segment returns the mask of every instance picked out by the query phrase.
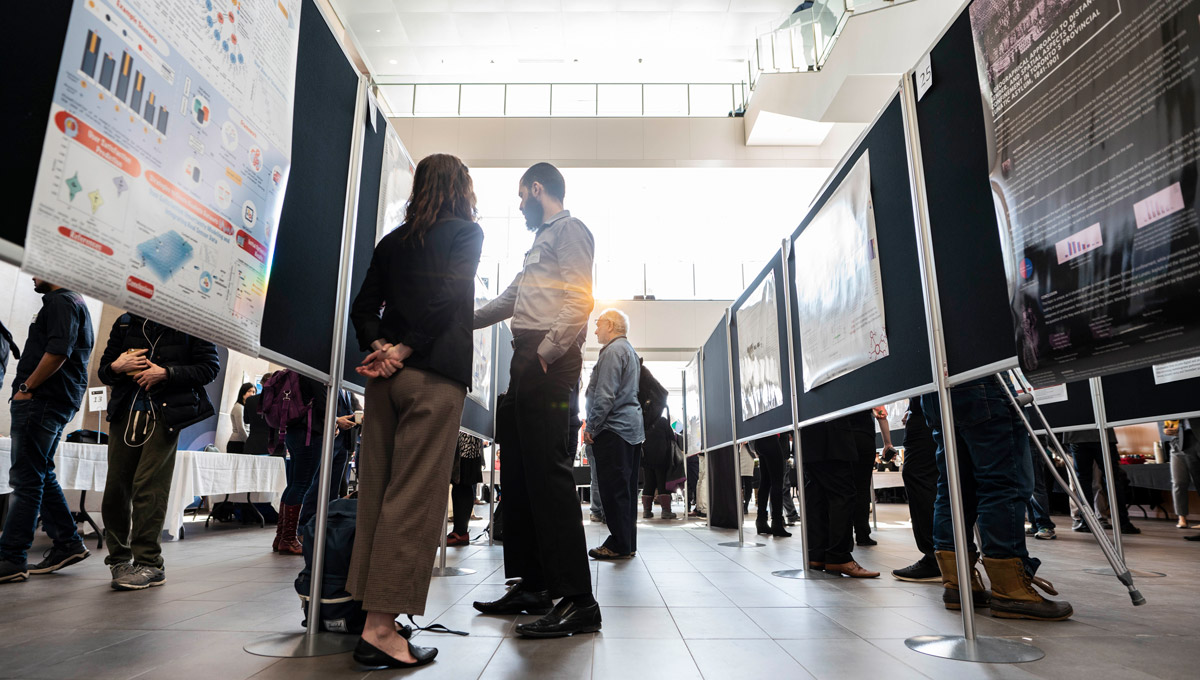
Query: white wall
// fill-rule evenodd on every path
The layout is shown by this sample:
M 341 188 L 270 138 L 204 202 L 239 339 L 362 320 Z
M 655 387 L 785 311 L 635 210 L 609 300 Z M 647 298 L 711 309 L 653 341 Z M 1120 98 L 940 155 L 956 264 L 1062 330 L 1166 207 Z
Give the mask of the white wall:
M 237 391 L 244 382 L 254 382 L 255 378 L 278 369 L 265 360 L 251 357 L 229 349 L 227 363 L 225 367 L 225 381 L 223 386 L 221 403 L 217 407 L 219 415 L 215 439 L 216 446 L 222 451 L 227 451 L 227 446 L 232 430 L 232 423 L 229 414 L 238 397 Z

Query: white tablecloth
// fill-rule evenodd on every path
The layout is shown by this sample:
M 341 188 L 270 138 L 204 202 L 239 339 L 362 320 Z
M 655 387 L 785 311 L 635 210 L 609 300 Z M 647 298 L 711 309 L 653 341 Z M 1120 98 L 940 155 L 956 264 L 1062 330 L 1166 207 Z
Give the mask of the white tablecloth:
M 170 489 L 164 526 L 174 541 L 184 520 L 184 509 L 194 501 L 194 497 L 250 493 L 253 502 L 270 502 L 277 507 L 287 483 L 283 458 L 194 451 L 178 451 Z M 107 446 L 61 442 L 55 457 L 56 474 L 61 487 L 67 490 L 104 491 L 107 472 Z M 8 484 L 9 479 L 11 438 L 0 438 L 0 494 L 13 491 Z
M 902 472 L 883 472 L 877 471 L 873 473 L 873 483 L 875 489 L 879 489 L 897 487 L 903 487 Z

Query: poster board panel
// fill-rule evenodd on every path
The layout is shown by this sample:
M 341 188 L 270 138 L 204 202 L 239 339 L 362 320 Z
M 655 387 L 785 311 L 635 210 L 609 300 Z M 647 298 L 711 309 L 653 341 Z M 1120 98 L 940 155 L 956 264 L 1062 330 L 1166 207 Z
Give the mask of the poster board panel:
M 804 422 L 854 410 L 860 410 L 905 396 L 932 390 L 933 377 L 917 242 L 901 100 L 898 93 L 887 104 L 819 196 L 793 236 L 793 244 L 850 171 L 860 156 L 870 150 L 871 195 L 874 205 L 889 352 L 887 356 L 806 392 L 800 392 L 798 402 L 799 421 Z M 794 347 L 793 360 L 797 362 L 797 380 L 803 380 L 798 314 L 792 309 Z M 789 270 L 794 271 L 794 251 L 789 261 Z
M 791 387 L 787 351 L 786 310 L 783 297 L 785 284 L 781 252 L 777 252 L 770 262 L 757 276 L 747 291 L 734 303 L 731 315 L 733 322 L 731 329 L 732 348 L 730 354 L 738 358 L 733 364 L 738 438 L 744 439 L 791 425 Z M 762 411 L 747 417 L 747 407 L 750 403 Z M 745 371 L 748 364 L 756 372 L 753 377 Z M 764 311 L 770 318 L 762 318 Z
M 355 235 L 351 269 L 351 282 L 348 304 L 352 303 L 354 297 L 361 288 L 370 264 L 376 242 L 376 225 L 378 221 L 379 206 L 380 178 L 384 161 L 384 142 L 389 124 L 382 112 L 365 106 L 367 116 L 375 115 L 375 120 L 364 126 L 364 138 Z M 365 389 L 367 379 L 354 370 L 367 355 L 361 349 L 352 324 L 347 324 L 343 373 L 344 380 Z
M 702 367 L 704 388 L 703 399 L 704 427 L 704 446 L 706 450 L 729 444 L 733 439 L 732 414 L 730 401 L 729 364 L 730 358 L 725 317 L 722 318 L 702 348 Z
M 684 406 L 685 450 L 687 456 L 699 454 L 703 447 L 702 434 L 702 404 L 700 378 L 700 355 L 698 351 L 684 369 Z
M 1156 382 L 1153 367 L 1147 367 L 1129 372 L 1104 376 L 1102 380 L 1107 421 L 1113 425 L 1132 424 L 1172 418 L 1200 416 L 1200 378 L 1191 378 L 1164 383 Z

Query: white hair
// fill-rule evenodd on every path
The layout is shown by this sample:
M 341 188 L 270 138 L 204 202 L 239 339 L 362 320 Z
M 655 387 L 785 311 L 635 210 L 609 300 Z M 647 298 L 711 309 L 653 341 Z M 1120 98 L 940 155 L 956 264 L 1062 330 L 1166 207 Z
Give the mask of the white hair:
M 612 324 L 614 332 L 620 335 L 624 335 L 628 333 L 629 325 L 629 317 L 623 312 L 614 308 L 603 310 L 597 320 L 607 320 Z

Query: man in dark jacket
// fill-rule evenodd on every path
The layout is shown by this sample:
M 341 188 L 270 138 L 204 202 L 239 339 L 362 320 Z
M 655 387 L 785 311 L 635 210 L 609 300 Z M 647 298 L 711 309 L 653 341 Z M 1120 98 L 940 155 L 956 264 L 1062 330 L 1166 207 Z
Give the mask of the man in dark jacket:
M 112 573 L 112 588 L 119 590 L 139 590 L 166 583 L 161 554 L 161 537 L 179 437 L 182 429 L 213 415 L 214 409 L 203 387 L 216 378 L 220 368 L 216 345 L 127 312 L 115 321 L 97 373 L 101 381 L 112 387 L 108 418 L 111 423 L 108 454 L 108 471 L 102 509 L 109 554 L 105 561 Z

